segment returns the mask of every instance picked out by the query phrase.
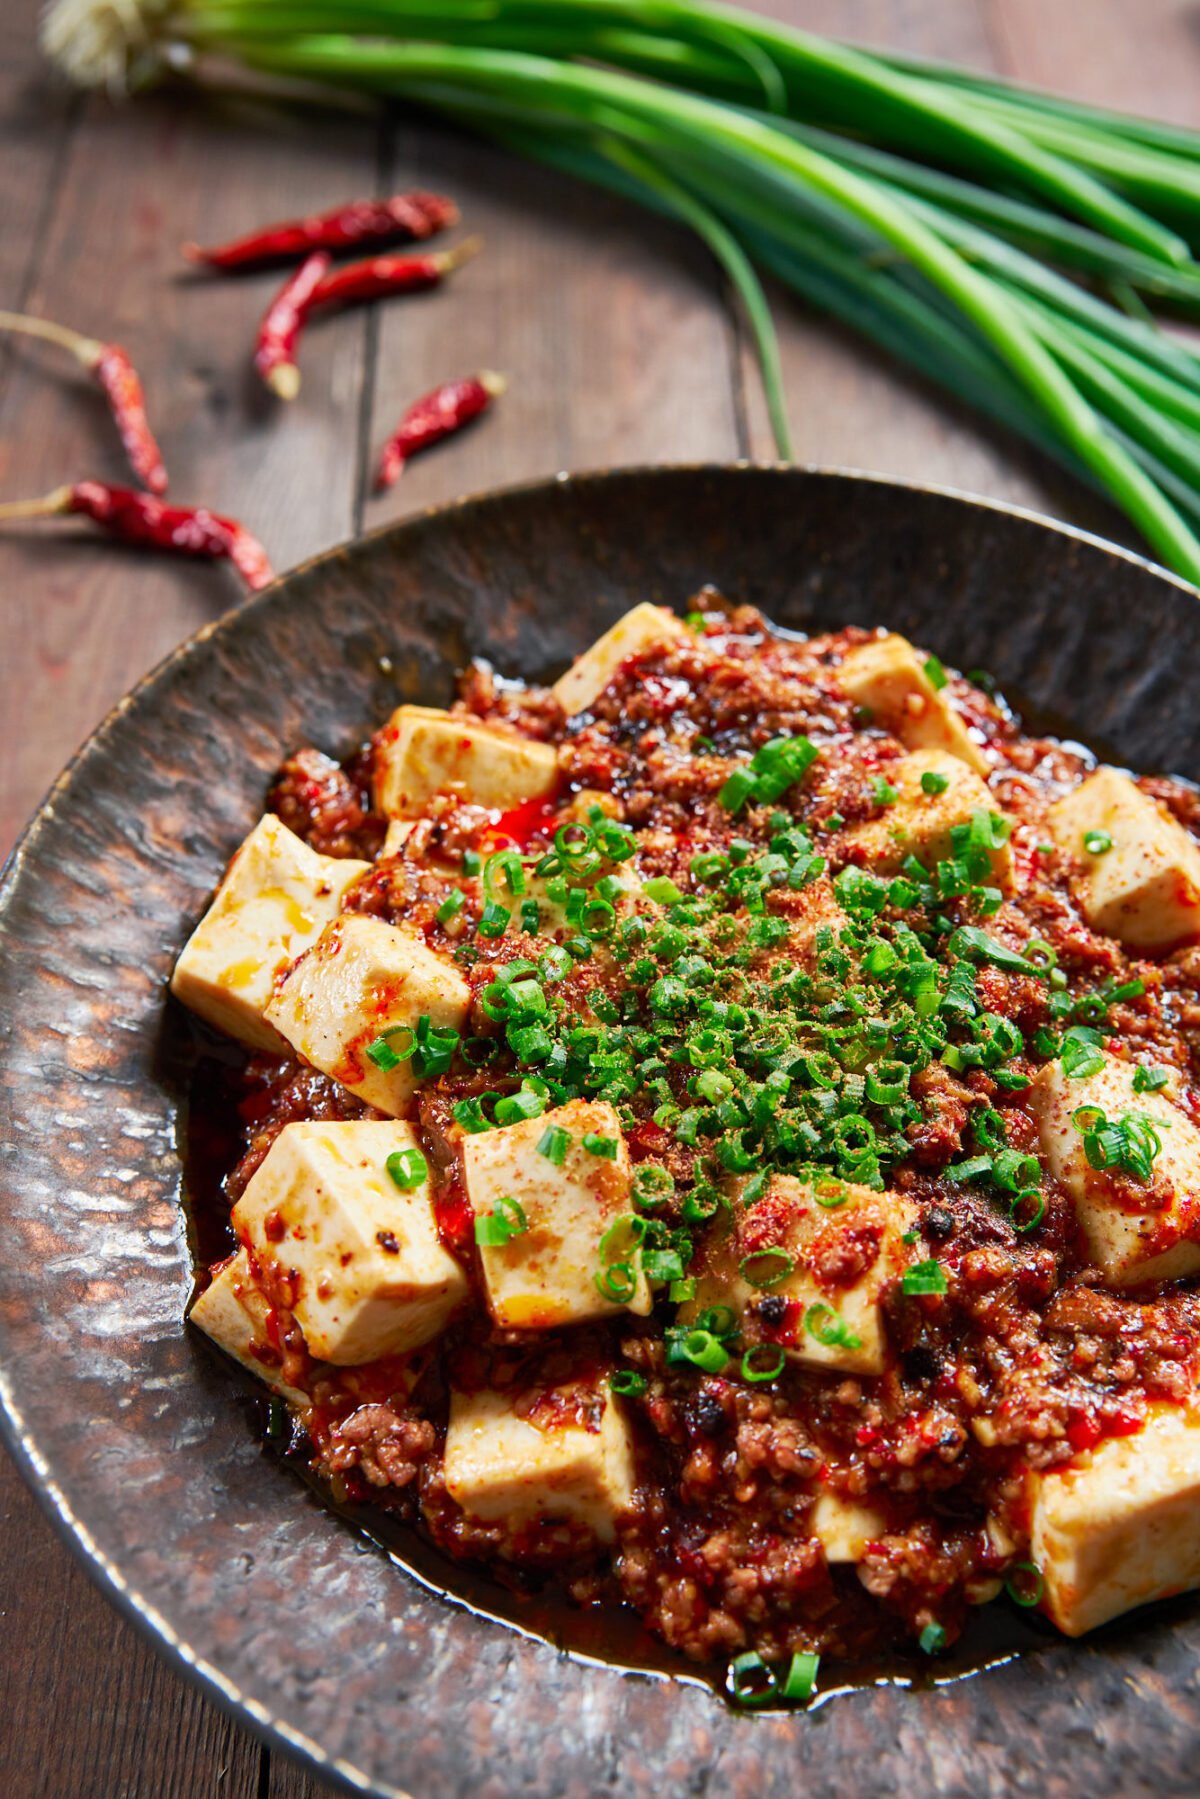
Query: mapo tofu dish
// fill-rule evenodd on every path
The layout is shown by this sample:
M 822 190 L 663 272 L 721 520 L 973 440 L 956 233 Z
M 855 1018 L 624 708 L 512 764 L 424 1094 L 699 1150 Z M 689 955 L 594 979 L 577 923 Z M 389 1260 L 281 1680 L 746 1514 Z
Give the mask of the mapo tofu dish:
M 199 1046 L 226 1062 L 228 1257 L 200 1274 L 190 1319 L 287 1407 L 293 1445 L 335 1497 L 388 1507 L 453 1558 L 639 1619 L 674 1651 L 727 1673 L 741 1703 L 807 1698 L 821 1657 L 845 1666 L 901 1649 L 936 1658 L 987 1604 L 1033 1608 L 1073 1637 L 1136 1605 L 1200 1584 L 1200 1100 L 1200 804 L 1190 784 L 1101 766 L 1080 746 L 1028 735 L 984 675 L 961 677 L 896 633 L 855 629 L 801 639 L 705 592 L 685 617 L 646 603 L 629 612 L 548 688 L 469 667 L 450 711 L 405 703 L 344 767 L 312 748 L 291 756 L 174 969 L 173 992 L 203 1023 Z

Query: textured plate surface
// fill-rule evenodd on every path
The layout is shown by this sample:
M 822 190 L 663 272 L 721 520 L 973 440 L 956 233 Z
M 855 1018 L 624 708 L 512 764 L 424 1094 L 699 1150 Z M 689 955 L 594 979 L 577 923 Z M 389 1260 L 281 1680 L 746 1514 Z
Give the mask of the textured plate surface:
M 646 597 L 679 605 L 706 580 L 794 628 L 883 623 L 912 635 L 960 667 L 988 666 L 1011 689 L 1134 765 L 1199 776 L 1200 608 L 1192 591 L 1126 554 L 997 507 L 849 475 L 737 468 L 638 471 L 552 482 L 421 516 L 310 563 L 175 654 L 112 715 L 57 785 L 10 864 L 0 904 L 0 1377 L 12 1449 L 47 1508 L 108 1590 L 215 1693 L 352 1783 L 429 1798 L 590 1795 L 618 1784 L 627 1795 L 778 1795 L 1194 1792 L 1190 1755 L 1200 1730 L 1200 1604 L 1184 1600 L 1072 1646 L 1057 1642 L 972 1680 L 916 1692 L 883 1687 L 843 1697 L 807 1716 L 734 1716 L 706 1690 L 589 1665 L 439 1599 L 390 1565 L 260 1454 L 228 1376 L 179 1324 L 189 1284 L 171 1095 L 160 1068 L 165 979 L 176 951 L 260 803 L 280 757 L 305 740 L 343 753 L 402 698 L 445 703 L 456 667 L 482 653 L 506 673 L 553 673 L 625 608 Z

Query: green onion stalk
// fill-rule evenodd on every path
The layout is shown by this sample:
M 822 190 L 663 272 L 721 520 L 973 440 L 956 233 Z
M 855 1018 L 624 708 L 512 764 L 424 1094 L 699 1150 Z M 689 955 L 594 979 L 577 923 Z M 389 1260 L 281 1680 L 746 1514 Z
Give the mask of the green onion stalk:
M 1200 353 L 1154 318 L 1151 307 L 1190 320 L 1200 315 L 1200 134 L 1107 113 L 961 71 L 867 53 L 706 0 L 260 0 L 56 0 L 44 21 L 44 47 L 75 81 L 124 91 L 167 73 L 219 83 L 233 63 L 262 77 L 357 91 L 438 113 L 517 152 L 615 189 L 696 231 L 723 271 L 750 327 L 779 456 L 791 458 L 781 360 L 761 276 L 768 274 L 1036 446 L 1119 505 L 1163 563 L 1200 586 Z

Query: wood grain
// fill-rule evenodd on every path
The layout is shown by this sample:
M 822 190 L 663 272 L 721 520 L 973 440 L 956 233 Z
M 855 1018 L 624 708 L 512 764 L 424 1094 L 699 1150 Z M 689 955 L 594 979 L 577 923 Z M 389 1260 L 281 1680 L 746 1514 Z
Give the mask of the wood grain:
M 719 281 L 704 251 L 687 236 L 631 205 L 467 139 L 430 127 L 402 150 L 397 183 L 446 184 L 462 205 L 464 231 L 481 234 L 485 250 L 443 290 L 381 311 L 370 432 L 372 458 L 409 401 L 439 382 L 489 366 L 507 374 L 510 388 L 484 421 L 459 440 L 413 462 L 394 491 L 367 504 L 367 524 L 492 485 L 618 462 L 726 459 L 739 453 L 730 360 L 732 339 Z
M 364 117 L 299 114 L 243 98 L 202 104 L 172 91 L 121 108 L 72 98 L 46 81 L 32 42 L 37 0 L 3 0 L 0 16 L 0 305 L 29 307 L 126 342 L 141 367 L 178 499 L 234 511 L 260 533 L 280 568 L 356 530 L 468 491 L 570 467 L 772 453 L 761 400 L 729 301 L 705 255 L 683 236 L 617 202 L 430 126 L 384 131 Z M 0 1732 L 0 1793 L 36 1799 L 315 1799 L 330 1789 L 223 1717 L 161 1662 L 96 1592 L 49 1531 L 10 1465 L 0 1457 L 0 1674 L 7 1720 Z M 238 599 L 229 571 L 130 556 L 68 528 L 51 549 L 34 530 L 1 540 L 0 847 L 6 847 L 60 765 L 116 697 L 179 639 Z M 323 323 L 304 343 L 304 391 L 284 416 L 246 374 L 250 335 L 277 277 L 211 282 L 182 277 L 178 241 L 220 237 L 275 216 L 410 179 L 454 192 L 487 251 L 444 292 Z M 811 29 L 996 69 L 1092 100 L 1200 124 L 1200 27 L 1192 0 L 1090 0 L 1083 32 L 1079 8 L 1036 0 L 756 0 L 758 10 Z M 777 304 L 799 458 L 939 481 L 1042 507 L 1111 532 L 1123 528 L 1071 481 L 785 295 Z M 0 347 L 0 498 L 29 493 L 84 474 L 123 479 L 121 455 L 102 407 L 73 369 L 43 350 Z M 367 493 L 375 451 L 405 405 L 436 380 L 494 365 L 511 376 L 511 391 L 471 433 L 422 459 L 381 499 Z

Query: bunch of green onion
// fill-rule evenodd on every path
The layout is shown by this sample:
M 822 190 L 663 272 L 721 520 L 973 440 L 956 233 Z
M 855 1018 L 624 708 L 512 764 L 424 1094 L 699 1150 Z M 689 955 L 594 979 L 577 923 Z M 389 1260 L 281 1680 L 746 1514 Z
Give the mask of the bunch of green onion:
M 1200 134 L 1073 104 L 961 71 L 863 52 L 706 0 L 173 0 L 56 0 L 43 29 L 47 49 L 77 81 L 122 87 L 169 69 L 218 79 L 223 64 L 421 105 L 525 154 L 620 191 L 696 229 L 739 294 L 755 339 L 779 454 L 791 456 L 778 351 L 758 271 L 765 271 L 1029 441 L 1118 502 L 1162 561 L 1200 585 L 1200 353 L 1155 323 L 1150 306 L 1195 316 L 1200 295 Z

